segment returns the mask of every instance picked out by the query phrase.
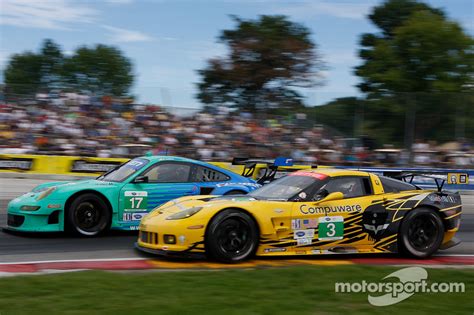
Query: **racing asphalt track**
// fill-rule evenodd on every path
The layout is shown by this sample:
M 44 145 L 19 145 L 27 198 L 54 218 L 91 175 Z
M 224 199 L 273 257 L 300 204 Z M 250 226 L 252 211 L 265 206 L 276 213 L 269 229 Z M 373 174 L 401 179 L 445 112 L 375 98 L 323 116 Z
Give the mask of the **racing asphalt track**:
M 132 247 L 136 240 L 137 232 L 113 231 L 102 237 L 89 239 L 70 237 L 62 233 L 38 234 L 13 234 L 0 231 L 0 263 L 11 262 L 58 260 L 93 259 L 128 258 L 141 257 Z M 455 247 L 437 253 L 445 255 L 474 255 L 474 194 L 467 194 L 462 196 L 463 204 L 463 210 L 461 228 L 456 237 L 461 238 L 462 243 Z M 8 201 L 21 194 L 30 190 L 37 185 L 48 180 L 26 179 L 0 178 L 0 227 L 6 226 L 6 206 Z M 373 255 L 363 255 L 368 258 Z

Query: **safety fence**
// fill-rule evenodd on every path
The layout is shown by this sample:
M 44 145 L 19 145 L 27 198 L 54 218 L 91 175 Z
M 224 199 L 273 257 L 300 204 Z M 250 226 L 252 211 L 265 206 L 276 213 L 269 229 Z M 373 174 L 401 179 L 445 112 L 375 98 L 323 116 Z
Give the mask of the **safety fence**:
M 0 173 L 17 173 L 30 174 L 53 175 L 76 176 L 83 176 L 88 177 L 97 176 L 129 160 L 128 158 L 107 158 L 91 157 L 69 156 L 39 155 L 13 154 L 0 154 Z M 239 174 L 243 172 L 244 165 L 234 165 L 230 162 L 209 162 L 212 164 L 234 172 Z M 261 168 L 266 166 L 262 164 L 257 167 L 257 171 L 254 174 L 257 178 Z M 312 166 L 300 166 L 293 167 L 296 168 L 309 168 Z
M 32 155 L 10 154 L 0 154 L 0 173 L 18 173 L 52 175 L 79 176 L 98 176 L 114 167 L 130 160 L 125 158 L 109 158 L 66 156 Z M 445 180 L 444 188 L 450 190 L 474 190 L 474 169 L 448 169 L 426 168 L 379 168 L 358 168 L 361 170 L 375 173 L 379 175 L 393 175 L 412 172 L 416 174 L 421 174 Z M 418 176 L 413 179 L 414 184 L 426 188 L 436 188 L 436 184 L 433 178 L 426 178 Z M 244 165 L 234 165 L 229 162 L 211 162 L 209 163 L 240 174 L 242 173 Z M 286 171 L 281 172 L 280 176 L 285 174 L 293 169 L 311 168 L 311 165 L 296 165 L 286 168 Z M 266 166 L 263 164 L 259 164 L 253 177 L 258 178 Z M 355 168 L 346 166 L 347 170 Z M 329 166 L 317 166 L 326 168 Z

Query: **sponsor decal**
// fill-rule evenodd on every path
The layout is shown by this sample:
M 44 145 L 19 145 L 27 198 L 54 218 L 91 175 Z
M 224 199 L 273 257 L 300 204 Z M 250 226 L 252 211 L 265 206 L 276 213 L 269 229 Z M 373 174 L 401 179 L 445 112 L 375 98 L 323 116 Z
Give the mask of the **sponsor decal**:
M 240 185 L 252 187 L 258 188 L 262 186 L 262 185 L 254 183 L 250 183 L 248 182 L 244 183 L 226 182 L 227 183 L 222 183 L 216 184 L 216 187 L 236 186 Z
M 360 212 L 363 210 L 362 209 L 361 205 L 353 205 L 331 206 L 327 206 L 317 207 L 319 206 L 314 207 L 309 205 L 304 204 L 300 206 L 300 212 L 303 214 L 326 214 L 326 215 L 330 213 L 339 213 L 343 212 L 344 213 Z
M 305 236 L 305 232 L 301 231 L 296 231 L 295 234 L 295 238 L 297 238 Z
M 316 219 L 303 219 L 302 222 L 302 227 L 305 228 L 317 228 L 318 224 L 318 220 Z
M 297 230 L 301 229 L 301 220 L 297 219 L 292 219 L 291 224 L 291 226 L 293 230 Z
M 266 253 L 277 252 L 286 252 L 286 248 L 268 248 L 264 249 L 265 254 Z
M 136 159 L 129 161 L 126 165 L 126 167 L 136 170 L 140 170 L 144 165 L 148 163 L 148 161 L 143 159 Z
M 252 199 L 248 197 L 243 196 L 241 197 L 233 197 L 232 196 L 231 201 L 240 202 L 252 201 Z
M 306 199 L 307 195 L 305 192 L 300 192 L 302 193 L 299 193 L 298 197 L 301 199 L 304 199 L 302 200 Z
M 310 245 L 312 242 L 312 238 L 300 238 L 302 239 L 297 239 L 297 246 L 304 245 Z
M 27 171 L 32 170 L 33 166 L 33 159 L 26 159 L 20 158 L 16 159 L 0 159 L 0 169 L 16 170 L 23 171 Z
M 458 203 L 459 201 L 455 197 L 447 195 L 436 195 L 432 194 L 434 195 L 429 195 L 428 198 L 430 201 L 439 203 L 443 202 L 444 203 Z
M 468 184 L 469 182 L 469 175 L 466 173 L 448 173 L 447 176 L 447 183 L 450 184 Z
M 341 216 L 333 216 L 327 217 L 328 216 L 319 218 L 318 239 L 321 240 L 337 240 L 343 238 L 344 228 L 344 218 Z
M 72 164 L 70 171 L 72 172 L 89 173 L 101 173 L 109 171 L 111 169 L 116 166 L 121 164 L 120 162 L 116 162 L 88 160 L 75 160 Z
M 125 191 L 124 195 L 127 196 L 142 196 L 140 197 L 146 196 L 148 195 L 147 191 Z
M 293 164 L 294 160 L 291 158 L 281 157 L 277 157 L 274 161 L 274 165 L 277 166 L 293 166 Z
M 184 235 L 180 235 L 178 238 L 178 240 L 180 244 L 184 244 L 186 240 L 186 237 Z
M 307 229 L 303 230 L 298 230 L 294 231 L 294 239 L 311 239 L 314 237 L 315 231 L 314 229 Z
M 124 213 L 123 216 L 123 221 L 138 221 L 142 220 L 144 216 L 148 214 L 148 212 L 130 212 L 128 213 Z
M 298 250 L 297 251 L 296 249 L 295 254 L 300 255 L 305 255 L 306 253 L 306 251 Z
M 318 227 L 318 220 L 316 219 L 292 219 L 291 226 L 293 230 L 306 229 L 313 229 Z
M 127 211 L 132 211 L 139 212 L 145 210 L 147 210 L 148 200 L 148 192 L 146 191 L 125 191 L 124 194 L 124 210 Z
M 311 254 L 326 254 L 324 255 L 330 254 L 334 254 L 334 252 L 329 251 L 331 250 L 323 249 L 313 249 L 312 251 L 311 249 Z

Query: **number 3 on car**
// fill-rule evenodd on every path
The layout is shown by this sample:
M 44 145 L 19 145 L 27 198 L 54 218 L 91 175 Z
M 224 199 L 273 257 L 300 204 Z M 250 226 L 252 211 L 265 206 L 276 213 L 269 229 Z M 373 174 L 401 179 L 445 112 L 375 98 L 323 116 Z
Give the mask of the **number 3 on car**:
M 344 228 L 344 221 L 342 216 L 337 216 L 331 217 L 323 217 L 319 218 L 318 231 L 318 240 L 337 240 L 343 238 Z

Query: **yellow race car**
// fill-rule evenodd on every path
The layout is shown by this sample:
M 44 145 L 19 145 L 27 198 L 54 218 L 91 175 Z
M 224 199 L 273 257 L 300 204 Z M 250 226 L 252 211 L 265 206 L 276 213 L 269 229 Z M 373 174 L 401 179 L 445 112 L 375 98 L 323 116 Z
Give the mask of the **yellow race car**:
M 439 190 L 422 190 L 408 181 L 399 180 L 366 172 L 337 169 L 310 169 L 297 171 L 274 181 L 246 195 L 232 196 L 195 196 L 179 198 L 162 205 L 143 218 L 139 227 L 139 237 L 135 247 L 145 252 L 169 256 L 178 255 L 192 257 L 204 255 L 223 262 L 237 262 L 253 256 L 307 255 L 337 253 L 386 253 L 401 252 L 419 258 L 428 257 L 438 250 L 451 247 L 460 242 L 454 236 L 459 228 L 462 208 L 460 194 L 442 191 L 443 182 L 439 183 L 438 178 L 434 178 Z

